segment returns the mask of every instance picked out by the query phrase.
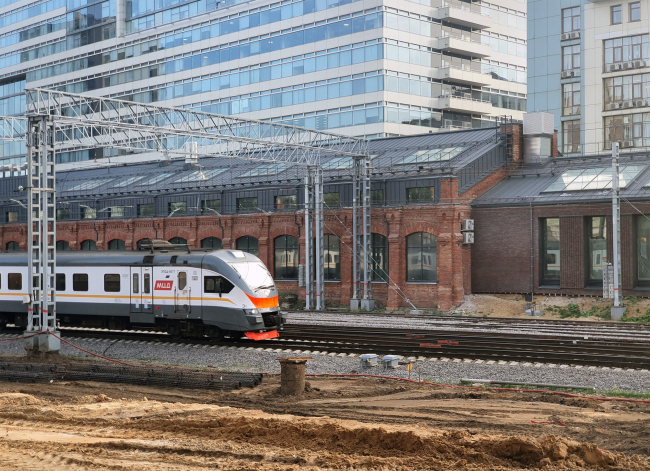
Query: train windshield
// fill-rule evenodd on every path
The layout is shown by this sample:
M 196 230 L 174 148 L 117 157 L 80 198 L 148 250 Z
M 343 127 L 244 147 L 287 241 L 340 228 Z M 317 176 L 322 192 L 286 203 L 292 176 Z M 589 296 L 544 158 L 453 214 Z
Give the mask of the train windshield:
M 272 276 L 264 265 L 259 262 L 243 262 L 239 263 L 232 263 L 230 264 L 249 287 L 254 290 L 269 289 L 275 287 Z

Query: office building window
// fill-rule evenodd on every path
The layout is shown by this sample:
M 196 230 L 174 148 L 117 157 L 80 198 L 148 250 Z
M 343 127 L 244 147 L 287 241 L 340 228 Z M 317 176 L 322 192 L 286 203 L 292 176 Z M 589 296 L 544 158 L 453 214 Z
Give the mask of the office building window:
M 622 23 L 622 6 L 620 5 L 613 5 L 615 6 L 611 6 L 611 24 L 613 25 Z
M 650 99 L 650 74 L 638 74 L 634 75 L 628 75 L 604 79 L 605 99 L 605 104 L 625 101 L 646 100 Z M 647 103 L 632 103 L 632 106 L 647 106 Z M 609 109 L 605 108 L 606 112 Z
M 650 113 L 635 113 L 635 114 L 604 117 L 605 127 L 605 148 L 610 149 L 612 142 L 618 142 L 625 147 L 646 147 L 650 146 Z
M 591 217 L 587 219 L 586 229 L 587 227 L 587 252 L 586 256 L 587 274 L 587 284 L 597 286 L 602 285 L 603 275 L 603 268 L 607 263 L 606 217 Z
M 86 206 L 81 206 L 82 212 L 82 218 L 85 219 L 96 219 L 97 209 Z
M 107 209 L 107 214 L 109 218 L 121 218 L 125 217 L 125 212 L 126 206 L 112 206 Z
M 562 32 L 565 33 L 576 31 L 580 31 L 581 27 L 580 7 L 573 7 L 571 8 L 567 8 L 562 10 Z
M 562 85 L 563 91 L 563 116 L 567 116 L 578 115 L 581 113 L 581 83 L 569 83 Z
M 563 71 L 574 71 L 574 75 L 579 75 L 581 64 L 581 58 L 580 45 L 574 45 L 572 46 L 567 46 L 562 48 L 563 58 Z
M 299 254 L 298 239 L 294 236 L 284 235 L 276 238 L 274 242 L 274 279 L 279 280 L 298 280 L 298 275 Z
M 580 128 L 581 128 L 579 120 L 573 120 L 571 121 L 565 121 L 562 123 L 563 149 L 563 153 L 576 153 L 580 152 L 581 147 Z
M 650 286 L 650 221 L 645 215 L 637 216 L 636 233 L 636 249 L 637 271 L 637 283 L 640 285 Z
M 7 211 L 6 214 L 6 222 L 10 223 L 14 222 L 18 222 L 18 215 L 19 215 L 18 211 Z
M 327 209 L 336 208 L 340 207 L 340 194 L 337 192 L 329 192 L 323 194 L 324 204 L 324 208 Z
M 634 2 L 629 4 L 629 21 L 632 22 L 641 21 L 641 6 L 640 2 Z
M 324 281 L 341 281 L 341 268 L 340 245 L 340 240 L 337 235 L 329 234 L 325 234 L 323 239 L 324 247 Z
M 604 41 L 605 53 L 605 65 L 640 60 L 650 60 L 650 49 L 649 45 L 650 35 L 645 34 L 641 35 L 631 36 L 607 40 Z
M 546 218 L 540 220 L 540 253 L 540 257 L 541 277 L 540 284 L 547 285 L 560 285 L 560 271 L 561 267 L 560 258 L 560 222 L 559 218 Z

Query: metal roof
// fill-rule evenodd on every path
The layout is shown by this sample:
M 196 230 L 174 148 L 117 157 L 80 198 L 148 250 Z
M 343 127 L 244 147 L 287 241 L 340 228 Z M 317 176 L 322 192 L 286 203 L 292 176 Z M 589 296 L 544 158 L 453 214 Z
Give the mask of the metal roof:
M 204 157 L 198 160 L 198 165 L 186 165 L 184 158 L 172 160 L 61 171 L 57 172 L 57 189 L 61 197 L 121 194 L 133 192 L 163 192 L 188 191 L 203 188 L 237 188 L 302 181 L 306 168 L 298 166 L 289 166 L 279 163 L 277 173 L 266 170 L 262 173 L 254 170 L 260 167 L 268 167 L 268 163 L 233 159 L 222 157 Z M 435 175 L 444 174 L 454 174 L 496 146 L 503 145 L 496 128 L 479 129 L 377 139 L 369 141 L 369 153 L 372 157 L 372 174 L 385 178 L 386 172 L 404 177 L 417 172 L 418 176 L 428 173 Z M 409 164 L 401 163 L 404 159 L 418 151 L 451 147 L 465 147 L 463 151 L 450 160 Z M 343 165 L 333 165 L 333 169 L 324 171 L 325 181 L 344 180 L 352 176 L 351 169 Z M 333 155 L 324 157 L 322 164 L 341 158 L 342 156 Z M 222 172 L 217 169 L 228 169 Z
M 550 159 L 545 164 L 538 166 L 523 166 L 513 172 L 505 179 L 495 185 L 476 199 L 472 205 L 477 206 L 526 205 L 560 204 L 594 202 L 610 202 L 612 196 L 611 189 L 597 189 L 570 191 L 548 191 L 549 187 L 567 170 L 593 169 L 607 167 L 611 167 L 611 157 L 601 156 L 585 156 L 577 158 L 564 158 Z M 627 166 L 642 166 L 643 170 L 621 190 L 621 197 L 627 199 L 643 200 L 650 198 L 650 188 L 646 188 L 650 183 L 650 154 L 620 156 L 620 163 L 621 170 Z

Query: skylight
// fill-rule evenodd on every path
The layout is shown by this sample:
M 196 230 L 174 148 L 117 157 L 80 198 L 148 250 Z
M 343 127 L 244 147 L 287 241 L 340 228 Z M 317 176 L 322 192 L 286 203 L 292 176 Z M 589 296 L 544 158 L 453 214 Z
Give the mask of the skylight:
M 172 173 L 164 173 L 162 174 L 156 175 L 151 177 L 144 181 L 140 182 L 140 185 L 153 185 L 173 175 Z
M 404 164 L 425 163 L 429 162 L 444 161 L 450 160 L 468 148 L 466 147 L 449 147 L 447 148 L 443 148 L 424 150 L 417 151 L 416 153 L 405 158 L 401 163 Z
M 66 191 L 74 191 L 89 190 L 94 189 L 98 187 L 114 180 L 114 178 L 105 178 L 101 179 L 89 180 L 70 188 Z
M 600 168 L 579 169 L 567 170 L 550 185 L 544 192 L 579 191 L 591 190 L 610 189 L 612 185 L 612 167 L 598 167 Z M 620 188 L 624 188 L 648 167 L 639 165 L 629 166 L 621 167 L 619 179 Z
M 288 164 L 272 163 L 266 163 L 258 166 L 240 175 L 240 177 L 266 176 L 276 175 L 290 167 Z
M 329 161 L 322 164 L 322 169 L 325 170 L 348 169 L 352 167 L 353 163 L 353 159 L 350 157 L 342 157 L 340 158 L 335 158 Z
M 125 187 L 137 182 L 145 178 L 144 176 L 134 176 L 113 185 L 116 188 Z
M 176 182 L 203 181 L 211 179 L 216 176 L 228 170 L 228 168 L 215 168 L 211 169 L 203 169 L 194 171 L 176 180 Z

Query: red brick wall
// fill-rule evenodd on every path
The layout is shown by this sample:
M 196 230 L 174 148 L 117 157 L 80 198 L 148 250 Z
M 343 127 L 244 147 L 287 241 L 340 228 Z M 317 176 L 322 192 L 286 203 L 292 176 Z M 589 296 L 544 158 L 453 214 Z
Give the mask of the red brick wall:
M 462 245 L 461 220 L 471 217 L 471 208 L 466 204 L 457 204 L 457 180 L 449 178 L 442 183 L 442 193 L 449 204 L 372 210 L 372 232 L 384 235 L 388 238 L 390 288 L 382 283 L 372 283 L 373 296 L 378 302 L 391 308 L 409 307 L 408 298 L 416 307 L 447 309 L 462 302 L 463 296 L 469 292 L 471 285 L 470 267 L 471 261 L 471 247 Z M 68 241 L 72 250 L 78 250 L 83 240 L 95 240 L 99 250 L 106 250 L 111 239 L 123 239 L 127 249 L 135 248 L 142 238 L 156 238 L 168 240 L 174 237 L 186 238 L 191 247 L 199 248 L 201 240 L 207 237 L 221 238 L 224 248 L 235 248 L 238 237 L 253 236 L 259 240 L 259 258 L 274 272 L 274 238 L 283 235 L 291 235 L 299 239 L 301 263 L 305 262 L 304 237 L 304 217 L 302 213 L 276 213 L 271 215 L 233 215 L 220 217 L 222 229 L 216 216 L 183 217 L 123 220 L 68 221 L 57 224 L 57 240 Z M 341 282 L 327 282 L 325 287 L 326 299 L 336 304 L 348 305 L 352 294 L 352 265 L 351 246 L 352 214 L 348 209 L 335 212 L 325 212 L 325 232 L 336 234 L 341 240 Z M 430 232 L 438 237 L 438 284 L 406 283 L 406 236 L 419 231 Z M 26 250 L 26 226 L 21 224 L 0 225 L 0 247 L 4 248 L 9 241 L 17 241 Z M 294 292 L 304 299 L 304 288 L 298 288 L 296 281 L 277 281 L 279 292 Z M 393 288 L 396 284 L 399 290 Z
M 533 207 L 533 226 L 532 243 L 534 260 L 533 271 L 535 293 L 602 296 L 600 287 L 587 288 L 585 268 L 585 218 L 593 216 L 607 216 L 608 259 L 612 253 L 612 234 L 611 203 Z M 474 292 L 530 293 L 531 266 L 530 257 L 531 249 L 530 206 L 493 208 L 473 208 L 475 223 L 475 244 L 472 250 L 472 288 Z M 561 270 L 560 289 L 544 287 L 540 288 L 539 245 L 539 230 L 540 218 L 555 217 L 560 218 Z M 636 251 L 635 247 L 634 220 L 640 214 L 628 204 L 622 202 L 621 231 L 621 259 L 623 296 L 650 297 L 650 291 L 635 289 Z M 650 203 L 633 203 L 643 214 L 650 214 Z

